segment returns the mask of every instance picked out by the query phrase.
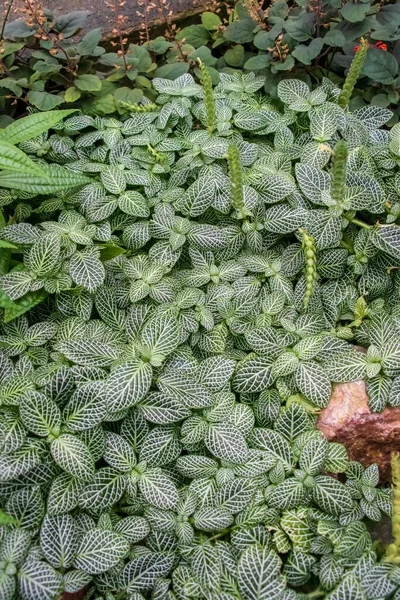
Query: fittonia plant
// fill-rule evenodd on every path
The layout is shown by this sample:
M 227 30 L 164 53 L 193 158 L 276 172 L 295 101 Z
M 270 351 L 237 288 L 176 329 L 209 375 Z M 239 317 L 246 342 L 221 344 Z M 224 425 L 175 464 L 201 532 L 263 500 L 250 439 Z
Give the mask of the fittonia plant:
M 252 74 L 223 74 L 213 92 L 203 65 L 204 88 L 188 74 L 173 80 L 153 79 L 159 99 L 129 107 L 123 119 L 68 116 L 54 133 L 25 140 L 19 146 L 45 173 L 68 172 L 68 185 L 42 175 L 0 173 L 1 201 L 9 223 L 1 229 L 4 321 L 1 338 L 1 495 L 4 512 L 16 521 L 2 527 L 0 591 L 3 599 L 48 600 L 91 583 L 90 598 L 142 600 L 288 600 L 325 597 L 334 600 L 400 598 L 400 568 L 391 562 L 379 563 L 363 520 L 391 513 L 390 490 L 377 488 L 377 469 L 348 461 L 344 447 L 328 442 L 315 428 L 315 413 L 328 404 L 332 383 L 366 378 L 372 410 L 400 405 L 400 267 L 399 194 L 400 126 L 383 129 L 392 112 L 373 105 L 349 113 L 338 90 L 328 79 L 313 92 L 300 80 L 284 80 L 279 86 L 279 107 L 260 93 L 265 80 Z

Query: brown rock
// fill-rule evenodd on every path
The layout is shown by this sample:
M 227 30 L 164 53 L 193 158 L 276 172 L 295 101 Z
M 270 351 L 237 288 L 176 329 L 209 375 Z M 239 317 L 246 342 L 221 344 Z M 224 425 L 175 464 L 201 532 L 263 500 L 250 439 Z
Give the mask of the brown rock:
M 330 441 L 338 442 L 344 444 L 347 449 L 350 459 L 358 461 L 366 466 L 376 462 L 379 466 L 381 482 L 390 482 L 390 470 L 391 452 L 400 450 L 400 408 L 386 408 L 382 413 L 371 413 L 368 404 L 365 382 L 358 381 L 344 384 L 335 384 L 329 405 L 321 413 L 317 425 Z
M 86 585 L 86 587 L 74 593 L 70 593 L 64 592 L 62 596 L 61 600 L 83 600 L 87 591 L 88 591 L 88 587 Z

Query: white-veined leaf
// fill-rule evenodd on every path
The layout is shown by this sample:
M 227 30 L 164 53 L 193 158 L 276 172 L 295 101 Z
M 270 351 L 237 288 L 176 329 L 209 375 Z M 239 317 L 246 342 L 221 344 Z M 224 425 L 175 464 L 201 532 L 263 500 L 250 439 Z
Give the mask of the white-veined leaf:
M 178 502 L 178 491 L 173 481 L 159 468 L 152 468 L 147 470 L 141 477 L 139 481 L 139 488 L 144 497 L 149 503 L 158 508 L 165 509 L 170 509 L 175 507 Z
M 107 380 L 107 385 L 106 400 L 108 411 L 113 412 L 133 406 L 145 397 L 151 386 L 153 371 L 150 364 L 139 359 L 133 359 L 119 366 L 113 370 Z
M 93 458 L 87 446 L 77 437 L 70 434 L 63 434 L 51 442 L 50 450 L 54 460 L 63 470 L 77 478 L 86 481 L 91 481 L 95 471 Z
M 281 561 L 274 551 L 254 545 L 247 548 L 242 554 L 239 560 L 237 575 L 240 592 L 245 600 L 263 600 L 267 598 L 270 600 L 279 599 L 285 588 L 285 583 L 280 573 L 281 565 Z
M 90 574 L 99 574 L 107 571 L 117 564 L 120 560 L 126 556 L 129 550 L 129 543 L 122 534 L 98 528 L 94 528 L 86 532 L 80 541 L 77 551 L 74 566 Z
M 20 413 L 21 419 L 27 429 L 40 437 L 45 437 L 51 434 L 59 435 L 61 423 L 61 413 L 56 403 L 42 393 L 33 391 L 28 391 L 23 397 L 20 404 Z
M 53 567 L 46 563 L 41 561 L 28 561 L 20 569 L 18 573 L 18 580 L 21 597 L 25 600 L 53 600 L 62 590 L 62 577 Z
M 81 286 L 91 292 L 94 292 L 99 286 L 103 284 L 105 277 L 105 271 L 104 266 L 100 259 L 92 254 L 81 252 L 77 252 L 71 257 L 69 265 L 69 272 L 72 279 L 78 286 Z
M 72 565 L 78 545 L 78 532 L 72 515 L 65 514 L 65 515 L 52 516 L 46 515 L 42 523 L 40 533 L 40 546 L 47 561 L 55 568 L 67 568 Z

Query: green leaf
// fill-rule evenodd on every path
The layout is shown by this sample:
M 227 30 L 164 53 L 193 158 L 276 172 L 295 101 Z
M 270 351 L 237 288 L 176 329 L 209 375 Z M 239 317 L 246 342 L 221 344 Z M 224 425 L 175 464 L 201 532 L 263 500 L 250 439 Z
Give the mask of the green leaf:
M 295 61 L 292 55 L 290 55 L 282 61 L 278 61 L 273 63 L 272 66 L 272 72 L 275 73 L 281 71 L 290 71 L 294 68 L 295 64 Z
M 202 25 L 190 25 L 183 28 L 178 32 L 177 37 L 179 41 L 184 41 L 195 48 L 199 48 L 200 47 L 208 44 L 210 37 L 207 29 Z
M 41 111 L 50 111 L 58 106 L 64 102 L 64 98 L 59 95 L 53 94 L 43 91 L 38 91 L 30 90 L 27 95 L 27 98 L 30 103 Z
M 14 249 L 18 249 L 18 247 L 13 244 L 10 243 L 4 240 L 0 240 L 0 248 Z M 0 274 L 4 274 L 2 273 L 0 273 Z
M 224 58 L 227 64 L 233 67 L 237 67 L 242 65 L 243 60 L 244 56 L 244 45 L 235 45 L 234 47 L 227 50 L 224 55 Z
M 10 304 L 8 302 L 5 308 L 4 318 L 4 322 L 7 323 L 17 318 L 30 310 L 40 303 L 47 297 L 47 293 L 43 290 L 39 290 L 37 291 L 29 292 L 20 298 Z
M 136 88 L 133 89 L 125 86 L 123 86 L 114 91 L 114 96 L 117 106 L 122 110 L 129 112 L 129 109 L 124 107 L 125 106 L 120 106 L 120 103 L 126 103 L 130 105 L 135 105 L 139 103 L 143 97 L 143 90 Z
M 295 40 L 300 42 L 309 40 L 312 36 L 315 28 L 315 16 L 311 13 L 305 12 L 305 10 L 302 14 L 295 16 L 289 17 L 285 22 L 285 28 L 287 33 Z
M 77 77 L 74 82 L 77 88 L 82 91 L 86 91 L 93 92 L 100 91 L 102 87 L 102 83 L 99 77 L 95 75 L 84 74 Z
M 210 31 L 217 28 L 221 25 L 221 20 L 219 16 L 212 12 L 206 11 L 202 13 L 201 18 L 202 24 L 204 28 Z
M 257 71 L 266 68 L 272 61 L 272 57 L 268 54 L 259 54 L 258 56 L 252 57 L 247 60 L 244 64 L 245 69 Z M 227 54 L 225 53 L 225 59 Z
M 297 46 L 292 52 L 292 56 L 293 56 L 303 64 L 310 65 L 313 59 L 316 58 L 322 49 L 324 42 L 323 38 L 317 38 L 312 40 L 308 46 L 301 44 Z
M 72 86 L 67 88 L 64 95 L 64 99 L 66 103 L 72 103 L 76 101 L 81 97 L 81 93 L 80 90 L 75 87 Z
M 346 40 L 346 39 L 343 33 L 337 29 L 331 28 L 326 34 L 323 39 L 324 44 L 326 44 L 330 46 L 341 47 L 345 44 Z
M 256 26 L 255 22 L 251 19 L 247 18 L 243 18 L 235 21 L 229 25 L 224 31 L 224 36 L 226 39 L 234 42 L 240 44 L 252 42 L 255 36 L 255 32 Z
M 362 73 L 372 79 L 386 85 L 392 84 L 398 72 L 398 63 L 395 57 L 390 52 L 386 52 L 380 49 L 374 48 L 369 48 L 366 59 L 363 66 Z
M 5 511 L 0 510 L 0 525 L 3 526 L 14 524 L 17 524 L 18 522 L 16 519 L 4 512 Z
M 63 33 L 63 37 L 67 38 L 72 36 L 84 26 L 88 17 L 90 13 L 89 11 L 72 11 L 72 12 L 58 16 L 54 22 L 54 27 L 56 31 Z
M 358 22 L 362 22 L 369 11 L 371 7 L 369 2 L 364 3 L 354 2 L 350 0 L 344 4 L 340 11 L 344 19 L 352 23 Z
M 157 68 L 154 74 L 155 77 L 164 78 L 171 80 L 175 80 L 182 75 L 188 72 L 189 68 L 189 64 L 182 62 L 174 62 L 172 63 L 168 63 Z
M 90 55 L 93 53 L 101 39 L 102 32 L 101 28 L 96 28 L 86 33 L 85 35 L 79 43 L 77 49 L 78 54 L 85 56 Z
M 121 247 L 116 245 L 109 244 L 105 246 L 100 248 L 100 258 L 101 262 L 106 262 L 126 253 L 125 249 Z

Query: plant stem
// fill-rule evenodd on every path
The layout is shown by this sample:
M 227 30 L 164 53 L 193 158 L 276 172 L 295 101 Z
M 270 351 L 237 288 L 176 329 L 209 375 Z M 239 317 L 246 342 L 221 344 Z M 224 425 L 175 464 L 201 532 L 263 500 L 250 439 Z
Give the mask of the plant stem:
M 370 230 L 373 229 L 373 225 L 369 225 L 357 219 L 354 219 L 350 218 L 349 221 L 350 222 L 363 228 L 366 229 Z
M 319 589 L 317 589 L 312 592 L 308 593 L 307 596 L 309 598 L 320 598 L 325 597 L 326 593 L 323 591 Z
M 7 21 L 10 14 L 11 9 L 14 2 L 14 0 L 10 0 L 5 15 L 0 33 L 0 41 L 2 41 L 4 37 L 4 32 Z
M 67 67 L 66 69 L 69 74 L 71 82 L 74 82 L 74 77 L 73 64 L 70 57 L 66 51 L 58 41 L 53 34 L 53 37 L 43 26 L 40 22 L 36 15 L 34 7 L 32 7 L 31 0 L 25 0 L 28 6 L 32 16 L 36 23 L 38 27 L 44 34 L 50 38 L 54 45 L 65 57 L 67 63 Z

